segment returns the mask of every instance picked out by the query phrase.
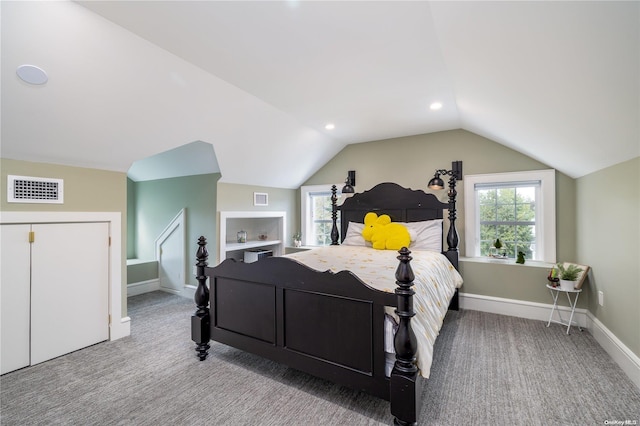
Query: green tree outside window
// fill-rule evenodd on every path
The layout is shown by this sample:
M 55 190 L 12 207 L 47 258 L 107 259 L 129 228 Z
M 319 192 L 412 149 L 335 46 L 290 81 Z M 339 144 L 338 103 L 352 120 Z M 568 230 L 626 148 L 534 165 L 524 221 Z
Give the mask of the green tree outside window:
M 515 259 L 519 251 L 525 252 L 525 258 L 531 259 L 536 247 L 535 228 L 535 186 L 522 186 L 502 187 L 478 189 L 477 193 L 480 216 L 480 240 L 481 256 L 488 256 L 492 245 L 499 238 L 508 257 Z
M 330 192 L 325 194 L 313 194 L 311 207 L 312 213 L 312 232 L 312 244 L 320 246 L 331 245 L 332 213 L 331 196 Z M 337 226 L 340 227 L 340 223 L 338 218 Z

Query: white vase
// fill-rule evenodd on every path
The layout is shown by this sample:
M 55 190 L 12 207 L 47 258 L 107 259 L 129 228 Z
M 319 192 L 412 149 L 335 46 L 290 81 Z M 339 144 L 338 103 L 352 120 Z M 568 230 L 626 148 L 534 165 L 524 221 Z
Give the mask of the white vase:
M 561 290 L 570 291 L 574 290 L 575 288 L 575 281 L 566 280 L 560 279 L 559 281 Z

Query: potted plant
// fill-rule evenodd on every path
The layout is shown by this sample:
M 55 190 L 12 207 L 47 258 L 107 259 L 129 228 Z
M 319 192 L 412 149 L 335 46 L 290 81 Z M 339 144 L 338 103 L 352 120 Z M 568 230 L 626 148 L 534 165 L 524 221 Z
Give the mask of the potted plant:
M 575 282 L 578 278 L 583 269 L 574 264 L 569 264 L 566 268 L 563 264 L 559 263 L 555 266 L 558 272 L 557 274 L 560 282 L 560 286 L 562 290 L 575 290 Z
M 502 248 L 502 244 L 499 238 L 497 238 L 494 244 L 494 247 L 499 250 Z
M 293 234 L 293 237 L 294 247 L 301 247 L 302 241 L 302 234 L 298 231 Z
M 503 245 L 499 238 L 497 238 L 490 249 L 490 255 L 491 257 L 500 258 L 506 258 L 506 253 L 503 249 L 502 251 Z

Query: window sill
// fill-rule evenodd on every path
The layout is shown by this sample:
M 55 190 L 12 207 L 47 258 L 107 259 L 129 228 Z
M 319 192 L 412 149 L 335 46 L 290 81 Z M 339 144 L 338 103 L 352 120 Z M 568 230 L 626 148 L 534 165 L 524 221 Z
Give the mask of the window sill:
M 517 264 L 514 259 L 501 259 L 486 257 L 460 257 L 458 261 L 465 262 L 477 263 L 494 264 L 501 264 L 513 266 L 525 266 L 544 269 L 549 269 L 554 266 L 554 263 L 532 260 L 526 260 L 524 264 Z

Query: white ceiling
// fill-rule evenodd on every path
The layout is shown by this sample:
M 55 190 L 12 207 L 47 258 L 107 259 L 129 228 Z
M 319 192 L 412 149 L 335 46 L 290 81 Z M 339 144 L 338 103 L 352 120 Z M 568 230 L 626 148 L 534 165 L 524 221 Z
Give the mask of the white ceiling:
M 524 153 L 575 178 L 640 155 L 640 2 L 306 2 L 108 1 L 24 3 L 2 1 L 2 156 L 125 171 L 137 160 L 199 140 L 213 145 L 223 181 L 295 188 L 348 144 L 460 128 L 469 130 Z M 49 72 L 49 82 L 43 87 L 31 87 L 17 80 L 15 69 L 24 62 L 38 65 Z M 428 107 L 434 101 L 442 102 L 443 109 L 433 112 Z M 337 127 L 330 132 L 323 127 L 330 121 Z

